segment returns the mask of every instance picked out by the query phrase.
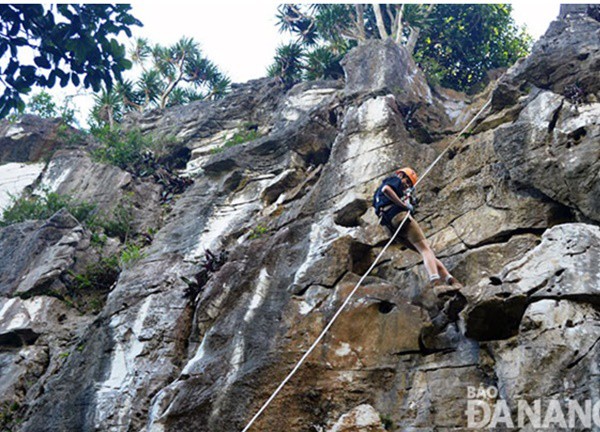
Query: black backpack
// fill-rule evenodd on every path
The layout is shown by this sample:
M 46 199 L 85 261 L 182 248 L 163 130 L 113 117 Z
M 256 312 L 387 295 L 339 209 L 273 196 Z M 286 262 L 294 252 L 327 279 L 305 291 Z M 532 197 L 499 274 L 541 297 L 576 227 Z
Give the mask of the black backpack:
M 392 177 L 385 178 L 375 192 L 373 198 L 372 204 L 375 210 L 375 213 L 379 216 L 381 208 L 385 206 L 393 203 L 390 198 L 387 197 L 383 192 L 383 188 L 387 185 L 389 185 L 394 178 L 394 176 L 390 176 Z
M 383 188 L 387 185 L 391 184 L 392 180 L 396 178 L 395 176 L 390 176 L 392 177 L 385 178 L 375 192 L 373 198 L 372 204 L 374 208 L 376 215 L 379 216 L 381 208 L 393 203 L 393 201 L 383 193 Z M 419 202 L 418 198 L 414 194 L 410 194 L 409 200 L 412 205 L 416 208 Z M 414 188 L 410 188 L 411 192 Z

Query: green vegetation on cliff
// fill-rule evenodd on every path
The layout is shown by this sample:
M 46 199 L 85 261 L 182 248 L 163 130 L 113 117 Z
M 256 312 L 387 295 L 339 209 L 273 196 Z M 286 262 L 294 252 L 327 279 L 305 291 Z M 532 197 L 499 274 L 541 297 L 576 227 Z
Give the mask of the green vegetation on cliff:
M 63 208 L 67 208 L 69 212 L 80 222 L 84 222 L 90 219 L 93 212 L 97 207 L 93 204 L 74 201 L 70 196 L 62 195 L 52 192 L 40 195 L 25 195 L 21 197 L 17 197 L 11 196 L 12 205 L 5 209 L 0 220 L 0 227 L 3 227 L 28 220 L 47 219 Z

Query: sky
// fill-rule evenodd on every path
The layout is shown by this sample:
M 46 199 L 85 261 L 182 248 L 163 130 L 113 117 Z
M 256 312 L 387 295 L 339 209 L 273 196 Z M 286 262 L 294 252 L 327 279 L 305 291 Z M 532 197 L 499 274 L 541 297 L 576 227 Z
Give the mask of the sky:
M 290 39 L 288 35 L 280 33 L 276 25 L 277 1 L 246 2 L 226 0 L 217 2 L 202 2 L 195 5 L 177 0 L 159 3 L 136 0 L 132 4 L 132 14 L 142 22 L 145 26 L 133 28 L 134 37 L 145 37 L 152 43 L 167 45 L 174 43 L 183 36 L 194 38 L 199 43 L 203 53 L 231 78 L 232 82 L 242 82 L 266 76 L 266 69 L 272 62 L 277 46 Z M 518 25 L 525 25 L 536 41 L 546 30 L 550 22 L 558 16 L 560 2 L 553 0 L 543 2 L 521 0 L 513 2 L 513 17 Z M 90 93 L 79 91 L 80 96 L 73 97 L 74 104 L 83 114 L 78 117 L 81 123 L 85 120 L 93 103 Z M 64 96 L 64 92 L 57 88 L 50 92 L 59 100 Z M 72 89 L 71 94 L 77 93 Z
M 263 2 L 206 2 L 194 13 L 184 14 L 180 11 L 190 8 L 183 3 L 175 1 L 170 8 L 154 7 L 149 4 L 133 3 L 132 14 L 145 25 L 133 33 L 147 38 L 152 42 L 168 45 L 177 41 L 183 36 L 192 37 L 199 42 L 203 53 L 216 64 L 235 82 L 242 82 L 265 76 L 267 67 L 272 61 L 277 46 L 290 38 L 284 34 L 279 33 L 276 23 L 277 3 Z
M 203 3 L 199 13 L 182 14 L 181 10 L 186 8 L 185 3 L 174 1 L 169 8 L 154 6 L 150 4 L 133 3 L 133 14 L 144 23 L 144 27 L 139 29 L 136 33 L 164 45 L 175 42 L 182 36 L 194 37 L 200 44 L 205 54 L 232 78 L 233 82 L 244 82 L 248 80 L 265 76 L 266 69 L 272 61 L 276 47 L 282 42 L 288 39 L 288 36 L 279 32 L 276 23 L 277 2 L 228 2 Z M 521 0 L 513 3 L 513 17 L 519 25 L 526 25 L 530 33 L 537 40 L 546 30 L 550 22 L 558 15 L 560 2 L 552 0 L 541 2 Z

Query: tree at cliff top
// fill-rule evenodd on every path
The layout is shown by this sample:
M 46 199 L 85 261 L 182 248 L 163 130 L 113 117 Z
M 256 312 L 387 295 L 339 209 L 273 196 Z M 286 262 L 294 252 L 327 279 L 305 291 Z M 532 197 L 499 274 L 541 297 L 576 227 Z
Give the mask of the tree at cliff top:
M 131 62 L 126 59 L 124 46 L 117 42 L 116 37 L 122 32 L 131 37 L 130 27 L 142 24 L 129 13 L 130 5 L 94 5 L 90 4 L 72 5 L 67 4 L 47 6 L 32 4 L 21 5 L 8 4 L 0 6 L 0 81 L 4 87 L 4 91 L 0 96 L 0 118 L 5 117 L 13 109 L 22 110 L 25 104 L 20 95 L 29 93 L 34 86 L 52 88 L 58 81 L 63 88 L 70 83 L 78 87 L 82 81 L 84 86 L 99 91 L 103 83 L 108 88 L 112 88 L 114 81 L 121 79 L 121 73 L 131 67 Z M 26 61 L 29 56 L 32 60 Z
M 511 66 L 517 59 L 528 55 L 533 40 L 524 30 L 517 27 L 510 15 L 512 9 L 511 5 L 491 4 L 469 5 L 445 4 L 436 6 L 428 17 L 434 25 L 424 26 L 415 47 L 414 58 L 431 79 L 446 87 L 463 90 L 470 90 L 486 77 L 486 72 L 495 68 Z
M 59 118 L 66 124 L 72 125 L 76 123 L 75 116 L 75 111 L 70 100 L 66 100 L 59 107 L 50 94 L 43 90 L 38 93 L 31 96 L 24 110 L 24 114 L 31 114 L 36 115 L 42 118 Z
M 510 15 L 512 6 L 502 4 L 477 4 L 467 5 L 433 4 L 427 5 L 411 4 L 381 5 L 347 4 L 320 4 L 307 6 L 292 4 L 279 6 L 278 20 L 281 31 L 286 31 L 298 37 L 292 45 L 279 47 L 273 64 L 268 71 L 269 75 L 280 77 L 289 84 L 299 79 L 331 78 L 335 79 L 344 76 L 339 62 L 347 51 L 358 44 L 374 38 L 385 39 L 390 38 L 407 48 L 432 82 L 457 90 L 472 91 L 485 78 L 487 70 L 509 66 L 529 52 L 533 39 L 522 29 L 517 27 Z
M 197 42 L 190 38 L 183 37 L 172 46 L 165 47 L 158 44 L 151 46 L 147 39 L 137 38 L 130 53 L 132 61 L 141 69 L 138 78 L 134 80 L 124 80 L 111 90 L 104 89 L 96 97 L 96 104 L 92 112 L 92 116 L 96 123 L 114 125 L 125 112 L 134 110 L 141 111 L 150 108 L 160 108 L 187 103 L 196 100 L 208 100 L 221 98 L 229 89 L 230 79 L 218 69 L 216 65 L 202 54 Z

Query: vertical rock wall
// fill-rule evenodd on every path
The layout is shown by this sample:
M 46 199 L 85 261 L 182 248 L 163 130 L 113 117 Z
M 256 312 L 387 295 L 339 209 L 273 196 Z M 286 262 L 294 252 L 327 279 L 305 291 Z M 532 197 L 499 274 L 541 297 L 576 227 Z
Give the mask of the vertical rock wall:
M 122 271 L 99 315 L 78 317 L 64 304 L 39 292 L 28 299 L 10 297 L 32 273 L 14 260 L 31 249 L 14 245 L 2 258 L 12 277 L 0 276 L 0 370 L 3 396 L 16 391 L 22 419 L 16 430 L 189 431 L 239 431 L 302 356 L 388 240 L 370 208 L 371 194 L 382 178 L 401 165 L 411 165 L 421 173 L 490 96 L 494 101 L 468 137 L 459 140 L 418 188 L 422 203 L 416 216 L 441 259 L 466 285 L 463 295 L 446 301 L 432 297 L 418 254 L 394 243 L 319 346 L 254 426 L 259 431 L 464 429 L 467 386 L 494 385 L 513 410 L 520 399 L 596 397 L 599 254 L 597 89 L 590 84 L 577 101 L 560 86 L 588 80 L 598 62 L 598 21 L 585 14 L 574 14 L 555 22 L 529 58 L 509 70 L 495 87 L 474 98 L 430 88 L 403 48 L 375 40 L 351 53 L 345 61 L 346 87 L 336 82 L 303 83 L 286 92 L 274 80 L 264 79 L 240 85 L 223 101 L 177 107 L 127 120 L 158 136 L 176 135 L 192 154 L 186 170 L 195 180 L 164 215 L 159 209 L 159 187 L 112 168 L 95 165 L 80 152 L 57 153 L 41 178 L 56 188 L 111 203 L 125 193 L 135 194 L 139 225 L 159 227 L 141 259 Z M 50 225 L 56 238 L 40 253 L 64 256 L 67 264 L 44 273 L 52 283 L 82 251 L 87 231 L 61 214 L 62 226 Z M 34 244 L 51 222 L 26 222 L 0 230 L 0 245 L 23 237 L 22 245 Z M 225 149 L 227 138 L 249 127 L 259 132 L 256 139 Z M 205 251 L 229 253 L 220 269 L 202 270 Z M 573 65 L 571 72 L 544 79 L 556 58 Z M 116 194 L 103 197 L 103 184 Z M 73 229 L 82 235 L 69 243 Z M 89 180 L 75 168 L 86 167 Z

